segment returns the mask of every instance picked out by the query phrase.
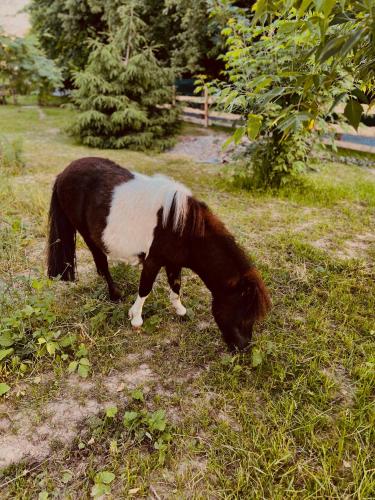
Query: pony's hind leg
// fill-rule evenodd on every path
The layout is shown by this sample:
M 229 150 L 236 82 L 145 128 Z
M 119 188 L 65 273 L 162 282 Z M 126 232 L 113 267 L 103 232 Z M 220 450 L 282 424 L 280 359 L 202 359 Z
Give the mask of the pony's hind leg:
M 88 237 L 83 236 L 83 237 L 93 256 L 94 260 L 97 270 L 98 274 L 103 277 L 106 281 L 108 286 L 109 296 L 112 301 L 119 301 L 121 298 L 121 293 L 119 289 L 113 280 L 109 270 L 107 257 L 103 251 Z
M 187 312 L 185 307 L 182 304 L 180 299 L 181 279 L 181 267 L 166 266 L 166 271 L 169 285 L 171 289 L 170 292 L 170 299 L 173 306 L 178 316 L 184 316 Z

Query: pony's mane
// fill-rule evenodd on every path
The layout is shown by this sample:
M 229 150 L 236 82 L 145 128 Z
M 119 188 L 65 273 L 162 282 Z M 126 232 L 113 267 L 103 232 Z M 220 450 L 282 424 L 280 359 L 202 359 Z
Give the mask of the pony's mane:
M 190 224 L 189 226 L 190 234 L 197 236 L 203 236 L 210 232 L 217 240 L 217 244 L 221 247 L 230 258 L 233 264 L 233 281 L 227 284 L 238 289 L 249 297 L 248 303 L 249 313 L 254 321 L 264 318 L 271 305 L 270 298 L 266 287 L 259 273 L 255 267 L 252 261 L 241 246 L 227 229 L 222 221 L 212 213 L 208 207 L 203 203 L 193 198 L 189 200 L 189 216 Z
M 181 183 L 161 174 L 156 174 L 151 177 L 136 173 L 135 177 L 141 178 L 147 182 L 152 183 L 152 191 L 150 189 L 150 196 L 152 192 L 160 195 L 162 202 L 162 223 L 164 227 L 167 226 L 168 222 L 172 222 L 173 230 L 181 232 L 185 226 L 188 213 L 189 200 L 192 195 L 191 191 Z
M 216 237 L 220 242 L 221 247 L 225 249 L 227 255 L 232 257 L 233 261 L 235 261 L 237 269 L 242 273 L 247 271 L 252 264 L 242 247 L 238 244 L 234 237 L 228 230 L 222 221 L 206 207 L 206 213 L 204 219 L 204 225 L 206 229 L 210 228 L 211 232 L 215 234 Z

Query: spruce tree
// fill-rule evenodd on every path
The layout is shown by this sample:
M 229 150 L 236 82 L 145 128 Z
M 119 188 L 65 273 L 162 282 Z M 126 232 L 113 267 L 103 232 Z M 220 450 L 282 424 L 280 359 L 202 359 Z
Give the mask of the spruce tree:
M 73 95 L 74 101 L 80 112 L 72 128 L 72 133 L 85 145 L 102 148 L 127 148 L 140 149 L 155 148 L 163 150 L 173 143 L 171 137 L 177 126 L 178 113 L 177 109 L 162 106 L 172 101 L 173 72 L 168 68 L 162 67 L 156 58 L 151 47 L 147 45 L 143 34 L 148 29 L 137 13 L 137 2 L 133 2 L 119 9 L 120 23 L 117 30 L 109 36 L 108 42 L 92 41 L 88 64 L 85 70 L 74 75 L 76 88 Z

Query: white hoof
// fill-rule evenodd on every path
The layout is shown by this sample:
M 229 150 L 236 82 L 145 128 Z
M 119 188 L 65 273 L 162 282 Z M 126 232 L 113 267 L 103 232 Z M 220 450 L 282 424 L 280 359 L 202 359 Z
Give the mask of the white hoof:
M 170 300 L 175 310 L 177 315 L 182 316 L 184 316 L 185 315 L 187 311 L 185 307 L 182 304 L 180 300 L 180 296 L 171 290 L 170 293 Z
M 132 327 L 136 328 L 140 328 L 143 324 L 143 322 L 142 318 L 138 318 L 140 317 L 136 318 L 133 318 L 131 321 L 131 323 Z
M 142 316 L 140 314 L 139 316 L 139 311 L 134 310 L 133 307 L 129 310 L 128 316 L 131 321 L 131 325 L 135 328 L 138 328 L 142 326 L 143 322 Z
M 187 311 L 185 307 L 181 304 L 180 304 L 175 307 L 176 314 L 180 316 L 185 316 Z

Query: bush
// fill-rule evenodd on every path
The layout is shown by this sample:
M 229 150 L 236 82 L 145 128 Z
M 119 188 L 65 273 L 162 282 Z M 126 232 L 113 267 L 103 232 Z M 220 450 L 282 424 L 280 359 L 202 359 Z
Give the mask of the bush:
M 261 188 L 268 186 L 278 189 L 286 184 L 296 182 L 298 177 L 305 169 L 307 157 L 311 147 L 306 137 L 302 134 L 294 134 L 280 141 L 274 135 L 269 137 L 263 137 L 249 146 L 246 151 L 245 161 L 236 165 L 231 175 L 233 181 L 235 185 L 246 189 L 257 188 Z
M 71 129 L 71 133 L 82 143 L 90 147 L 119 149 L 130 148 L 143 150 L 151 148 L 163 150 L 173 145 L 173 134 L 176 130 L 178 115 L 178 109 L 168 107 L 172 100 L 172 88 L 174 76 L 171 70 L 162 66 L 156 58 L 151 47 L 147 47 L 143 35 L 147 27 L 138 16 L 136 9 L 137 2 L 119 10 L 122 23 L 119 30 L 114 34 L 110 34 L 108 43 L 93 41 L 91 45 L 92 50 L 86 70 L 75 75 L 76 89 L 73 94 L 74 101 L 80 112 Z
M 357 130 L 363 110 L 360 102 L 368 103 L 375 84 L 373 68 L 374 54 L 374 11 L 369 2 L 314 2 L 310 0 L 292 2 L 256 2 L 251 10 L 229 9 L 226 2 L 219 3 L 218 13 L 223 14 L 227 8 L 228 23 L 222 33 L 226 38 L 227 50 L 223 57 L 226 65 L 226 81 L 217 83 L 216 92 L 219 104 L 227 111 L 243 115 L 245 125 L 238 127 L 231 138 L 237 145 L 245 134 L 252 140 L 258 140 L 251 162 L 252 170 L 246 182 L 254 181 L 264 187 L 278 188 L 292 180 L 298 172 L 303 170 L 303 163 L 308 152 L 304 137 L 327 133 L 327 122 L 339 102 L 346 103 L 343 116 Z

